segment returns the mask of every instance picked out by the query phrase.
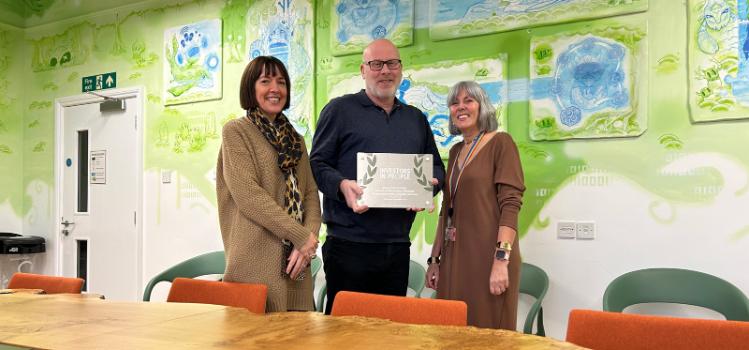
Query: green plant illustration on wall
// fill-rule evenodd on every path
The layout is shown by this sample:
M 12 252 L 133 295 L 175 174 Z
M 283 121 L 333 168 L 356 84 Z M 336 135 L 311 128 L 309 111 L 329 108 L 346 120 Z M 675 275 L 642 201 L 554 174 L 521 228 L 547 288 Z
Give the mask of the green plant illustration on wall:
M 219 139 L 216 117 L 212 112 L 201 118 L 188 118 L 178 111 L 174 109 L 166 109 L 156 130 L 155 146 L 159 148 L 168 148 L 175 154 L 202 152 L 208 144 L 208 140 L 215 140 Z
M 36 153 L 40 153 L 45 151 L 46 149 L 47 143 L 43 141 L 39 141 L 41 142 L 37 142 L 32 149 L 32 152 Z
M 131 59 L 136 69 L 137 68 L 144 68 L 154 63 L 158 60 L 158 54 L 151 52 L 147 52 L 146 45 L 142 40 L 135 40 L 131 46 Z
M 51 108 L 53 102 L 49 101 L 33 101 L 28 105 L 28 110 L 42 110 Z
M 654 70 L 659 74 L 667 74 L 675 72 L 679 68 L 680 64 L 680 58 L 679 53 L 675 54 L 671 53 L 673 54 L 668 54 L 658 59 L 657 65 Z
M 30 40 L 33 49 L 31 56 L 31 65 L 34 72 L 48 71 L 65 67 L 80 65 L 87 61 L 91 52 L 91 48 L 90 43 L 94 43 L 94 25 L 88 22 L 84 22 L 72 26 L 60 34 Z
M 226 63 L 240 63 L 244 60 L 245 44 L 245 14 L 248 12 L 249 2 L 245 0 L 227 0 L 221 11 L 221 18 L 223 22 L 223 41 L 226 54 L 227 52 Z

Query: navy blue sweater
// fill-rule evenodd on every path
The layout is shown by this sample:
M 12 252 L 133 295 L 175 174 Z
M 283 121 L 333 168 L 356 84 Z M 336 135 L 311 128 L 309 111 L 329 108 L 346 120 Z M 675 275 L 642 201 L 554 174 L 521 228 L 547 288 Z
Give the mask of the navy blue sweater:
M 345 95 L 331 100 L 322 110 L 314 136 L 310 157 L 311 167 L 319 189 L 323 194 L 323 220 L 327 225 L 328 235 L 356 242 L 377 243 L 409 242 L 409 233 L 416 213 L 402 209 L 371 208 L 362 214 L 356 214 L 347 205 L 338 187 L 343 179 L 350 179 L 356 181 L 357 163 L 356 156 L 358 152 L 375 153 L 432 154 L 434 159 L 433 176 L 440 181 L 433 191 L 435 195 L 440 191 L 444 183 L 445 169 L 437 149 L 431 129 L 425 116 L 421 111 L 396 99 L 395 104 L 390 114 L 372 102 L 363 89 L 359 93 Z

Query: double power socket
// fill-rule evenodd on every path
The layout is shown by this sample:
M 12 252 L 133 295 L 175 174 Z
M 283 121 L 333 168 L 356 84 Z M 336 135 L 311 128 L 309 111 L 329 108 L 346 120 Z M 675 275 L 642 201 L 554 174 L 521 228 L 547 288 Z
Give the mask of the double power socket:
M 557 221 L 557 239 L 574 239 L 591 240 L 595 239 L 595 222 L 591 221 Z

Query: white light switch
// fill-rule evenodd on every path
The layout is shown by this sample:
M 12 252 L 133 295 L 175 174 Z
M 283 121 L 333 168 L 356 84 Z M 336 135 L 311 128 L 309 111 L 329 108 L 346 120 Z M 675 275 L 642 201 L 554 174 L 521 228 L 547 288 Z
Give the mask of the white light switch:
M 574 239 L 576 234 L 576 227 L 575 222 L 571 221 L 557 221 L 557 239 Z
M 577 239 L 581 239 L 590 240 L 595 239 L 595 222 L 589 221 L 587 222 L 578 222 L 576 225 L 576 235 Z

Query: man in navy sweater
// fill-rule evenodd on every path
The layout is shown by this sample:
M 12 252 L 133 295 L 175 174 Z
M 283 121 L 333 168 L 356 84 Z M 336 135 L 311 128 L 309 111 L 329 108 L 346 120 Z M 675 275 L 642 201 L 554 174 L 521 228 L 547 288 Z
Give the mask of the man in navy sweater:
M 444 182 L 445 170 L 426 117 L 421 111 L 396 99 L 396 92 L 402 78 L 402 67 L 398 49 L 387 39 L 378 39 L 369 44 L 363 53 L 363 62 L 360 69 L 366 88 L 355 94 L 348 94 L 331 100 L 322 110 L 314 137 L 310 157 L 313 174 L 323 197 L 323 220 L 327 225 L 327 239 L 322 249 L 327 285 L 326 315 L 330 313 L 336 293 L 341 290 L 406 296 L 410 255 L 409 233 L 417 211 L 425 208 L 397 209 L 374 208 L 358 205 L 357 200 L 363 192 L 356 182 L 356 152 L 376 153 L 433 154 L 433 175 L 434 195 L 440 191 Z

